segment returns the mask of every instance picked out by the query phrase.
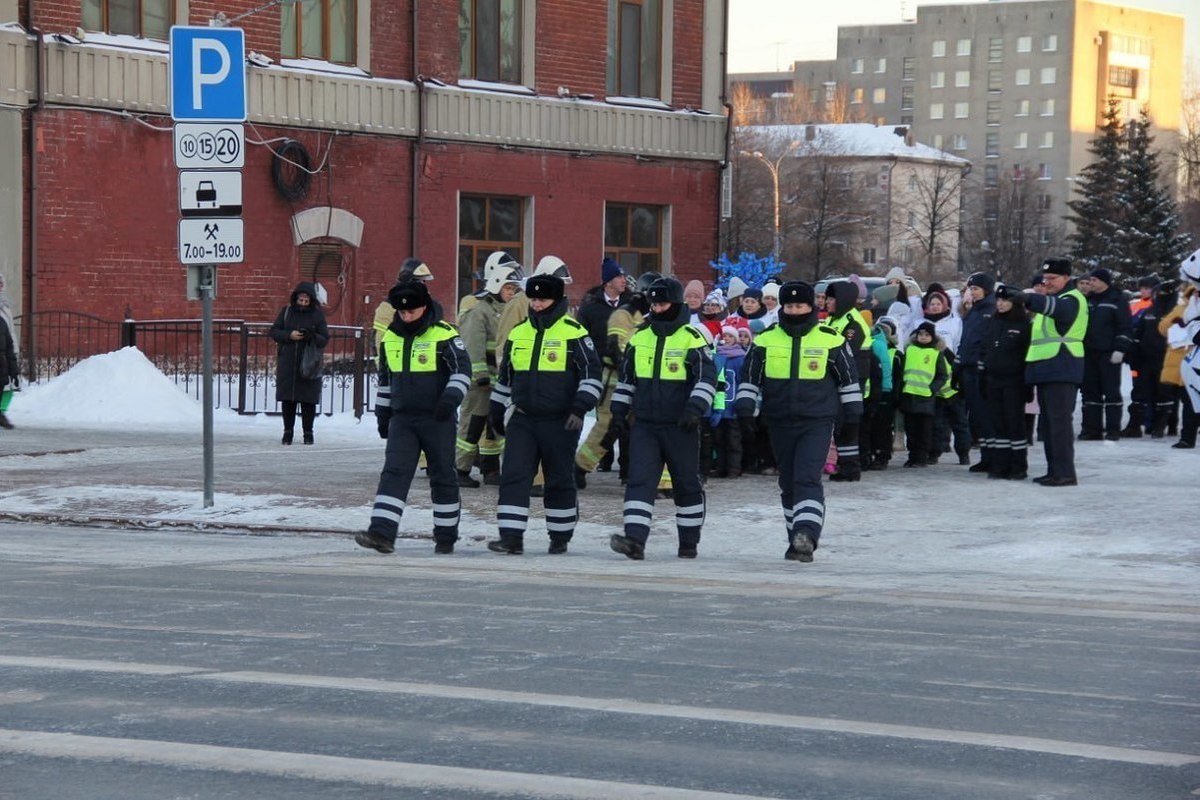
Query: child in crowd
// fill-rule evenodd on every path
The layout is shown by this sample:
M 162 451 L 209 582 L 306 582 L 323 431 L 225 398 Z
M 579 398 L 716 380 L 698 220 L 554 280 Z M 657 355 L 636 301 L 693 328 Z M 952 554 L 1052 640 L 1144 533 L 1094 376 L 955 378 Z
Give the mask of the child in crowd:
M 949 380 L 948 370 L 940 348 L 934 324 L 926 319 L 917 326 L 903 355 L 903 364 L 900 405 L 903 412 L 909 452 L 905 467 L 924 467 L 929 465 L 933 444 L 933 423 L 935 411 L 935 399 Z
M 743 452 L 741 430 L 733 408 L 738 382 L 737 377 L 741 371 L 752 335 L 748 328 L 737 328 L 728 325 L 722 328 L 720 341 L 716 348 L 715 356 L 718 390 L 710 420 L 713 431 L 713 459 L 712 476 L 718 478 L 737 478 L 741 476 Z M 746 344 L 741 343 L 744 338 Z
M 898 324 L 890 317 L 884 316 L 874 325 L 872 349 L 875 356 L 872 375 L 873 395 L 876 404 L 870 426 L 866 431 L 868 446 L 862 451 L 870 456 L 869 469 L 882 470 L 887 468 L 892 455 L 899 380 L 902 369 L 902 355 L 898 345 Z M 876 351 L 882 347 L 882 356 Z

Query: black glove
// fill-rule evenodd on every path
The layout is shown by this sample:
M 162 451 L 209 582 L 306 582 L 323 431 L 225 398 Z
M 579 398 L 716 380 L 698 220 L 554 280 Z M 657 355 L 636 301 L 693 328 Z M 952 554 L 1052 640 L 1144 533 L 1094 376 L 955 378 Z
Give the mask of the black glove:
M 489 409 L 488 422 L 493 432 L 497 436 L 505 436 L 505 407 L 497 403 L 491 403 Z
M 677 423 L 678 429 L 687 433 L 695 432 L 698 428 L 700 423 L 700 417 L 696 414 L 690 411 L 685 411 Z
M 739 417 L 738 422 L 743 439 L 752 439 L 757 436 L 758 428 L 757 420 L 753 417 Z
M 628 432 L 628 421 L 626 415 L 613 415 L 611 419 L 608 433 L 614 440 L 619 438 Z
M 582 429 L 585 417 L 587 412 L 578 406 L 573 405 L 565 422 L 564 429 L 571 432 L 578 431 Z
M 1002 284 L 995 289 L 995 296 L 999 299 L 1006 299 L 1010 300 L 1018 295 L 1020 291 L 1006 284 Z
M 1035 391 L 1033 385 L 1027 385 L 1025 388 L 1025 394 L 1024 399 L 1026 403 L 1030 403 L 1034 402 L 1035 396 Z
M 443 422 L 451 419 L 454 414 L 456 408 L 456 404 L 446 399 L 441 399 L 435 406 L 433 413 L 433 419 L 438 422 Z
M 474 384 L 477 387 L 487 387 L 491 385 L 491 381 L 489 376 L 483 376 L 475 379 Z
M 392 413 L 390 409 L 384 410 L 376 409 L 377 428 L 380 438 L 386 440 L 388 437 L 391 415 Z

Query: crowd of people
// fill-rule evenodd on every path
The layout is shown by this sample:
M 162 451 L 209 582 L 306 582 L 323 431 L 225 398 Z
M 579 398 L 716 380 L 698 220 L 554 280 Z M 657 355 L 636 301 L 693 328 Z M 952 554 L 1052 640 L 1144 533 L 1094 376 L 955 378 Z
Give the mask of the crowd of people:
M 612 550 L 636 561 L 644 558 L 656 498 L 674 499 L 679 558 L 696 558 L 704 519 L 706 482 L 756 474 L 778 475 L 789 560 L 811 562 L 825 518 L 823 479 L 852 482 L 889 467 L 894 451 L 905 450 L 905 468 L 927 468 L 943 458 L 989 478 L 1018 481 L 1028 478 L 1028 449 L 1036 437 L 1044 449 L 1048 471 L 1033 481 L 1045 487 L 1076 486 L 1075 441 L 1179 435 L 1175 448 L 1195 447 L 1200 383 L 1200 250 L 1181 264 L 1179 279 L 1142 278 L 1132 301 L 1103 268 L 1076 277 L 1066 258 L 1048 258 L 1028 287 L 1001 283 L 985 272 L 973 273 L 962 287 L 922 286 L 898 267 L 872 292 L 857 275 L 816 284 L 776 279 L 754 288 L 734 277 L 725 291 L 649 272 L 632 278 L 607 257 L 573 318 L 568 311 L 569 268 L 557 257 L 545 256 L 528 279 L 512 257 L 496 252 L 484 265 L 482 292 L 464 299 L 454 328 L 424 285 L 433 275 L 425 264 L 410 258 L 376 317 L 380 380 L 376 412 L 387 453 L 369 528 L 356 539 L 361 546 L 392 553 L 412 478 L 423 453 L 432 489 L 436 553 L 454 552 L 461 489 L 498 485 L 496 553 L 523 554 L 531 497 L 543 496 L 550 554 L 566 553 L 577 521 L 577 497 L 592 471 L 616 468 L 625 490 L 622 531 L 609 539 Z M 1125 365 L 1134 372 L 1127 415 L 1121 388 Z M 597 421 L 580 444 L 585 416 L 594 411 Z M 1082 426 L 1076 433 L 1074 410 L 1082 393 Z

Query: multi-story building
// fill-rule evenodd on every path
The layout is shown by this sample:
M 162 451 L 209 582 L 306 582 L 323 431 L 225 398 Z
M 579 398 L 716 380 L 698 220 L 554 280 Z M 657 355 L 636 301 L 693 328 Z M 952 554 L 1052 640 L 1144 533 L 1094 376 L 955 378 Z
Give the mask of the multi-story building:
M 1183 17 L 1082 0 L 1001 0 L 987 3 L 922 6 L 911 23 L 839 27 L 835 79 L 850 98 L 850 108 L 861 107 L 865 118 L 885 125 L 911 125 L 920 141 L 969 160 L 974 166 L 969 207 L 985 223 L 976 230 L 985 236 L 988 224 L 1003 215 L 1004 187 L 1015 179 L 1036 187 L 1034 202 L 1043 222 L 1035 233 L 1042 245 L 1061 242 L 1073 178 L 1091 159 L 1086 147 L 1095 134 L 1109 96 L 1117 96 L 1127 118 L 1147 106 L 1156 125 L 1157 145 L 1164 153 L 1174 152 L 1179 127 L 1183 72 Z M 825 82 L 805 82 L 806 63 L 822 66 L 827 62 L 796 62 L 797 93 L 807 91 L 833 96 Z M 963 243 L 977 254 L 981 242 Z
M 248 107 L 242 199 L 245 234 L 245 263 L 221 268 L 215 314 L 259 320 L 272 315 L 299 279 L 318 279 L 328 291 L 331 323 L 355 324 L 369 318 L 406 256 L 419 255 L 436 273 L 431 291 L 448 308 L 475 286 L 473 275 L 489 251 L 503 248 L 529 266 L 548 252 L 564 258 L 576 274 L 575 295 L 598 281 L 601 258 L 611 254 L 632 273 L 653 269 L 706 279 L 717 242 L 720 172 L 725 159 L 723 3 L 700 0 L 605 0 L 469 0 L 429 3 L 364 0 L 141 0 L 0 0 L 0 267 L 24 313 L 65 308 L 110 317 L 126 312 L 141 318 L 191 316 L 177 245 L 180 194 L 168 108 L 168 32 L 171 25 L 231 21 L 246 31 Z

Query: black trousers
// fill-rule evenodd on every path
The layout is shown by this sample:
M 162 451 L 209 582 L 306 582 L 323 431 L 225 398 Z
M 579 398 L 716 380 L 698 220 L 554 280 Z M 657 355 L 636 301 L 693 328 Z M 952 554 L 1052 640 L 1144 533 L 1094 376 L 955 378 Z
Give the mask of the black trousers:
M 859 457 L 860 467 L 866 467 L 872 463 L 874 452 L 872 446 L 872 430 L 875 416 L 878 412 L 880 403 L 878 386 L 872 385 L 870 396 L 864 397 L 862 415 L 859 422 Z
M 577 519 L 577 495 L 574 477 L 574 460 L 580 432 L 565 430 L 566 415 L 534 419 L 518 411 L 512 415 L 505 429 L 505 450 L 502 461 L 497 514 L 499 533 L 502 539 L 522 539 L 528 524 L 531 487 L 540 463 L 545 477 L 544 502 L 547 532 L 552 541 L 568 542 L 573 535 Z
M 721 477 L 736 477 L 741 474 L 743 453 L 742 436 L 740 425 L 736 419 L 722 419 L 717 427 L 713 429 L 713 435 L 715 451 L 715 461 L 714 472 Z
M 659 480 L 665 463 L 671 477 L 676 514 L 676 525 L 680 545 L 694 546 L 699 543 L 705 512 L 705 500 L 699 476 L 699 431 L 685 432 L 674 423 L 650 423 L 635 420 L 630 433 L 630 466 L 624 501 L 624 535 L 643 544 L 647 542 Z
M 860 447 L 860 421 L 848 422 L 839 418 L 834 435 L 834 443 L 838 453 L 837 473 L 856 477 L 861 474 Z
M 908 448 L 909 462 L 920 465 L 928 463 L 933 450 L 933 437 L 934 415 L 908 412 L 904 412 L 904 422 Z
M 317 404 L 292 401 L 280 401 L 284 427 L 284 431 L 290 433 L 294 431 L 294 427 L 297 409 L 297 405 L 299 405 L 303 433 L 312 434 L 313 430 Z
M 823 480 L 823 470 L 835 422 L 833 418 L 793 420 L 785 424 L 773 423 L 771 439 L 779 472 L 778 481 L 789 545 L 795 533 L 805 533 L 817 544 L 822 532 L 825 514 Z
M 1026 430 L 1024 409 L 1025 405 L 1025 385 L 1019 381 L 1005 382 L 989 380 L 986 387 L 986 397 L 989 408 L 989 417 L 992 423 L 992 445 L 987 462 L 989 474 L 1007 477 L 1026 474 L 1028 468 Z
M 1083 406 L 1082 411 L 1082 432 L 1088 435 L 1120 435 L 1123 412 L 1123 401 L 1121 391 L 1121 364 L 1111 364 L 1111 352 L 1086 351 L 1084 359 L 1084 375 L 1082 387 Z
M 1079 387 L 1072 383 L 1055 382 L 1038 384 L 1037 391 L 1039 410 L 1038 437 L 1042 439 L 1049 477 L 1075 479 L 1073 414 Z
M 965 401 L 969 428 L 972 440 L 979 442 L 981 453 L 981 463 L 989 464 L 991 460 L 992 448 L 999 446 L 993 440 L 996 436 L 996 423 L 992 415 L 992 408 L 984 387 L 984 375 L 977 370 L 967 367 L 962 371 L 961 378 L 962 394 Z
M 971 435 L 968 423 L 966 404 L 963 396 L 960 392 L 949 398 L 936 398 L 933 428 L 933 442 L 932 453 L 941 454 L 951 452 L 951 438 L 953 434 L 953 451 L 959 456 L 969 455 L 971 443 Z
M 893 394 L 881 395 L 871 420 L 869 437 L 870 447 L 871 462 L 887 464 L 890 460 L 893 452 L 896 404 Z
M 1162 370 L 1162 362 L 1155 364 L 1147 364 L 1139 368 L 1132 381 L 1130 412 L 1132 417 L 1135 413 L 1135 408 L 1140 408 L 1142 426 L 1148 431 L 1152 428 L 1157 410 L 1156 399 L 1159 392 L 1159 380 Z
M 384 467 L 380 476 L 370 522 L 369 530 L 391 541 L 395 540 L 421 452 L 425 453 L 430 486 L 434 527 L 433 536 L 437 542 L 453 542 L 457 540 L 460 511 L 460 494 L 454 465 L 456 428 L 457 422 L 454 418 L 440 422 L 427 415 L 392 414 L 389 425 Z

